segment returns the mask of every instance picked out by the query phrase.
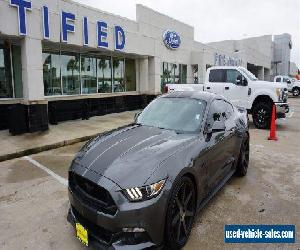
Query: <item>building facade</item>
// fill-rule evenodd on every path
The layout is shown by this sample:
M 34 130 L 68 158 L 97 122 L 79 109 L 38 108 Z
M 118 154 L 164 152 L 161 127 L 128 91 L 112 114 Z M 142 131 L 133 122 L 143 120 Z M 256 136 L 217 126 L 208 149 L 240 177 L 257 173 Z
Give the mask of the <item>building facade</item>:
M 286 34 L 276 35 L 275 34 L 274 39 L 273 62 L 273 76 L 280 75 L 289 75 L 290 73 L 290 52 L 292 48 L 292 43 L 291 36 L 292 35 L 284 33 Z
M 206 69 L 214 65 L 243 65 L 263 79 L 269 79 L 271 66 L 272 51 L 268 36 L 247 39 L 241 42 L 231 41 L 220 43 L 204 44 L 194 40 L 194 28 L 188 25 L 141 5 L 136 6 L 136 21 L 131 20 L 67 0 L 0 0 L 0 129 L 9 129 L 14 134 L 48 129 L 48 123 L 56 124 L 61 121 L 81 118 L 86 119 L 91 116 L 142 108 L 157 95 L 161 93 L 166 83 L 203 83 Z
M 297 63 L 291 62 L 290 61 L 289 70 L 289 75 L 292 77 L 294 77 L 298 75 L 299 74 L 299 70 L 296 64 Z

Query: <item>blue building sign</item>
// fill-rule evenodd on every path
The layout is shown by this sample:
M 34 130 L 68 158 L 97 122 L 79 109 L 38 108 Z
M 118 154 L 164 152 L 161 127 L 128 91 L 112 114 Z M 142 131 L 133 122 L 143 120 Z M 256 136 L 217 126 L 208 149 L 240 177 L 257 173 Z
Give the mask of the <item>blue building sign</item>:
M 68 40 L 68 32 L 76 33 L 75 32 L 75 28 L 74 24 L 75 18 L 75 14 L 74 14 L 67 12 L 62 11 L 61 18 L 61 38 L 62 42 L 67 42 Z
M 19 34 L 23 36 L 27 36 L 27 28 L 26 13 L 32 9 L 32 4 L 30 0 L 10 0 L 10 5 L 17 8 L 18 12 Z M 61 26 L 60 30 L 61 34 L 61 42 L 67 43 L 69 33 L 75 33 L 75 25 L 77 21 L 76 15 L 70 12 L 65 11 L 61 11 L 61 21 L 60 19 Z M 108 26 L 106 22 L 102 20 L 98 20 L 96 29 L 97 33 L 97 46 L 101 48 L 108 48 L 109 45 L 107 41 L 108 33 Z M 126 42 L 125 32 L 121 26 L 116 25 L 114 28 L 114 50 L 124 50 Z M 47 6 L 43 6 L 41 10 L 43 27 L 43 39 L 50 39 L 51 35 L 49 10 Z M 83 45 L 88 46 L 89 44 L 89 28 L 88 17 L 83 16 L 82 21 L 82 29 Z
M 10 5 L 16 7 L 17 7 L 18 11 L 19 27 L 19 34 L 22 35 L 26 36 L 27 34 L 26 16 L 26 11 L 31 9 L 32 8 L 31 1 L 19 0 L 10 0 Z
M 42 8 L 43 20 L 43 29 L 44 27 L 43 31 L 44 39 L 50 39 L 49 21 L 49 11 L 47 6 L 43 6 Z
M 163 40 L 166 47 L 173 50 L 179 48 L 181 44 L 181 40 L 180 36 L 177 32 L 168 30 L 164 32 L 163 36 Z

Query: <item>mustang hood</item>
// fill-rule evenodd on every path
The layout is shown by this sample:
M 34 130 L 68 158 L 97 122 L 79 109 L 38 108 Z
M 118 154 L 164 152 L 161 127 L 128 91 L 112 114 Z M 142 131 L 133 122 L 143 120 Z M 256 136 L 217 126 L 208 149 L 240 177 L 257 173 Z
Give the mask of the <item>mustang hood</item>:
M 189 144 L 196 135 L 177 134 L 173 131 L 144 126 L 134 125 L 116 131 L 111 134 L 104 136 L 99 136 L 86 145 L 77 155 L 76 162 L 87 169 L 104 176 L 114 182 L 122 188 L 125 188 L 144 185 L 147 179 L 159 165 L 159 163 L 177 151 L 185 145 Z

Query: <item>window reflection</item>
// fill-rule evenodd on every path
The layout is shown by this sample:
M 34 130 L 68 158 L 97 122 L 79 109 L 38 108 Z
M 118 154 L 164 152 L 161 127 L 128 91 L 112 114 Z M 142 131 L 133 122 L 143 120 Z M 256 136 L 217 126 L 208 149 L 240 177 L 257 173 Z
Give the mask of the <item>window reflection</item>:
M 64 94 L 65 95 L 87 94 L 98 93 L 106 93 L 130 91 L 136 91 L 136 72 L 135 59 L 114 58 L 106 56 L 102 57 L 98 57 L 90 55 L 82 55 L 74 53 L 64 52 L 55 52 L 43 51 L 43 72 L 45 95 L 47 96 Z
M 88 57 L 82 56 L 81 59 L 81 72 L 82 90 L 82 94 L 98 93 L 97 92 L 97 59 L 95 58 Z
M 187 83 L 187 65 L 185 64 L 178 64 L 163 62 L 162 65 L 161 84 L 161 91 L 163 91 L 165 85 L 168 84 L 183 84 Z
M 59 53 L 43 53 L 43 72 L 44 88 L 44 92 L 45 96 L 57 95 L 61 95 L 60 73 L 60 57 Z
M 80 92 L 80 71 L 79 64 L 80 60 L 78 55 L 72 55 L 62 54 L 61 57 L 61 72 L 62 78 L 63 94 L 68 95 L 72 95 L 79 94 Z
M 11 75 L 11 69 L 9 49 L 6 49 L 2 47 L 0 47 L 0 98 L 11 98 L 13 97 L 13 93 Z
M 21 53 L 21 47 L 16 45 L 12 45 L 11 47 L 12 57 L 13 70 L 14 88 L 14 93 L 16 98 L 22 98 L 23 96 L 22 74 L 22 70 Z
M 111 59 L 109 58 L 101 58 L 97 60 L 98 72 L 98 92 L 101 93 L 107 93 L 112 92 L 112 76 Z
M 124 61 L 125 60 L 121 59 L 114 58 L 113 61 L 113 92 L 123 92 L 125 91 L 124 74 Z
M 187 65 L 183 64 L 180 64 L 180 83 L 182 84 L 186 84 L 187 82 Z
M 125 65 L 126 83 L 126 91 L 136 91 L 136 78 L 135 61 L 132 59 L 126 59 L 125 61 Z

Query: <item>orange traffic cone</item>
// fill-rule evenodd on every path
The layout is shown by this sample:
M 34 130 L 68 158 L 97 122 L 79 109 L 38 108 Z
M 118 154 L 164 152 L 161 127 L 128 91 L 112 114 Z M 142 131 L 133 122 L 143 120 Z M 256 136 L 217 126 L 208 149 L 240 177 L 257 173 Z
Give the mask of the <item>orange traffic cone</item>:
M 276 117 L 275 111 L 276 113 L 275 108 L 276 110 L 275 105 L 273 105 L 272 110 L 271 125 L 270 130 L 270 134 L 268 138 L 268 140 L 273 140 L 277 141 L 278 139 L 276 135 L 276 119 L 275 115 Z

